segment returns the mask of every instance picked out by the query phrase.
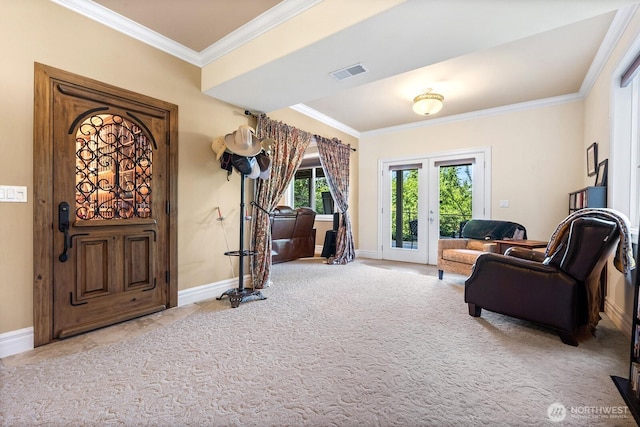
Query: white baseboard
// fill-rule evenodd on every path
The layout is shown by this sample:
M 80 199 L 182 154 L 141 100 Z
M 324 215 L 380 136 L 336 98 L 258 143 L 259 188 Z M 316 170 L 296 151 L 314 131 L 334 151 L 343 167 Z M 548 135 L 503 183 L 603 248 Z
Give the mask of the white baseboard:
M 604 311 L 605 313 L 616 327 L 627 335 L 627 337 L 631 338 L 632 322 L 631 318 L 621 309 L 616 305 L 610 302 L 609 298 L 605 298 Z
M 238 278 L 232 278 L 221 281 L 184 290 L 178 292 L 178 306 L 181 306 L 218 297 L 227 290 L 238 287 Z M 251 287 L 251 278 L 249 275 L 245 275 L 243 279 L 243 283 L 245 287 Z
M 15 354 L 30 350 L 34 348 L 34 331 L 33 327 L 29 327 L 1 334 L 0 335 L 0 358 L 6 357 Z
M 218 297 L 227 290 L 238 287 L 238 278 L 233 278 L 218 282 L 178 291 L 178 306 L 181 306 Z M 29 327 L 23 329 L 12 331 L 6 333 L 0 334 L 0 358 L 6 357 L 34 349 L 34 327 Z M 244 276 L 244 286 L 250 287 L 251 280 L 250 276 Z
M 358 257 L 374 259 L 380 259 L 380 257 L 376 251 L 356 250 L 356 256 Z

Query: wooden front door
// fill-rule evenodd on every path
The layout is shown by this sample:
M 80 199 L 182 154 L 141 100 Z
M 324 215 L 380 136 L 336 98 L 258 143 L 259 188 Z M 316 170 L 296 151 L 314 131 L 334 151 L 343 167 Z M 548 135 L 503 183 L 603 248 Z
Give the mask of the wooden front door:
M 178 301 L 175 275 L 175 218 L 171 205 L 175 203 L 176 143 L 170 138 L 177 133 L 177 107 L 172 105 L 41 65 L 36 63 L 35 77 L 34 188 L 36 207 L 34 211 L 35 278 L 34 299 L 34 343 L 38 345 L 175 306 Z

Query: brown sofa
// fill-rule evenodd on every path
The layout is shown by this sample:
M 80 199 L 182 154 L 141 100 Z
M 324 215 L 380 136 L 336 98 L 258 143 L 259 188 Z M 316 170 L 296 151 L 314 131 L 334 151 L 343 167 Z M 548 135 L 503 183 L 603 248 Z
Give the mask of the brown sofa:
M 275 264 L 300 258 L 313 257 L 315 253 L 316 230 L 314 224 L 316 213 L 312 208 L 302 207 L 295 210 L 287 206 L 277 206 L 270 215 L 272 240 L 272 264 Z
M 492 240 L 511 239 L 527 239 L 526 230 L 522 225 L 508 221 L 473 219 L 467 222 L 461 232 L 462 238 L 446 239 L 438 239 L 438 251 L 437 264 L 439 279 L 443 279 L 443 273 L 446 272 L 470 276 L 473 266 L 478 256 L 484 253 L 494 253 L 498 252 L 497 244 Z

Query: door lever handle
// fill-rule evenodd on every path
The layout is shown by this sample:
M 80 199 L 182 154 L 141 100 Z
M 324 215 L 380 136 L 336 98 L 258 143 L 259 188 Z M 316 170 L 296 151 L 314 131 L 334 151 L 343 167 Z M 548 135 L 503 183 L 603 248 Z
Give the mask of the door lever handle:
M 58 207 L 58 230 L 64 234 L 64 245 L 63 252 L 59 256 L 60 262 L 65 262 L 69 259 L 68 251 L 71 245 L 69 233 L 69 211 L 70 207 L 67 202 L 61 202 Z

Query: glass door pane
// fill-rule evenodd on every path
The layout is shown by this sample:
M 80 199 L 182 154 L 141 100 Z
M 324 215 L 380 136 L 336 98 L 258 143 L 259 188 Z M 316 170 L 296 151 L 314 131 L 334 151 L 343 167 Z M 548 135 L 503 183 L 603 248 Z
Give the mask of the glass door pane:
M 440 238 L 455 238 L 459 237 L 463 226 L 472 216 L 472 193 L 473 187 L 472 182 L 473 172 L 471 163 L 467 164 L 440 166 L 439 171 L 440 196 L 439 215 L 440 220 L 439 227 L 439 234 Z
M 427 239 L 426 198 L 427 185 L 426 184 L 427 174 L 422 160 L 418 161 L 414 160 L 410 164 L 397 162 L 384 164 L 383 199 L 381 230 L 383 244 L 381 246 L 383 259 L 409 262 L 426 263 L 428 243 Z
M 418 250 L 417 232 L 418 224 L 418 168 L 413 169 L 397 170 L 391 171 L 391 231 L 391 247 Z

